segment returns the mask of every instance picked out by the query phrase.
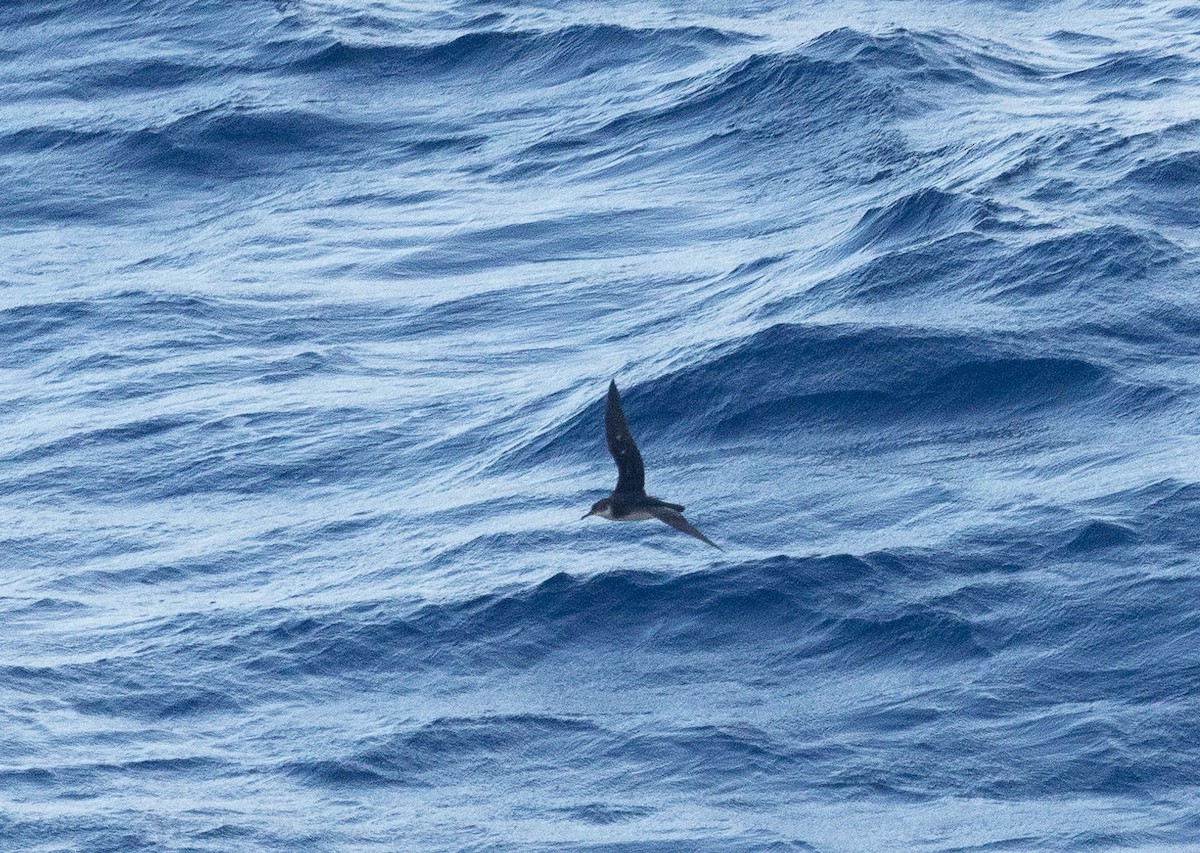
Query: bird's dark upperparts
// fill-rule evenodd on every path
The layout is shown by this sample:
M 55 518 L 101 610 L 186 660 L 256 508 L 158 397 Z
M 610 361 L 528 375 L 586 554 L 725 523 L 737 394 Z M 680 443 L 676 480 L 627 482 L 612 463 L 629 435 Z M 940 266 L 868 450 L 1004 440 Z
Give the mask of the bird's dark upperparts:
M 595 515 L 614 521 L 635 521 L 655 518 L 716 548 L 721 548 L 697 529 L 682 515 L 685 506 L 664 501 L 646 494 L 644 482 L 644 467 L 640 452 L 630 432 L 622 406 L 620 396 L 614 380 L 609 384 L 605 412 L 605 431 L 607 446 L 617 465 L 618 477 L 615 489 L 610 496 L 595 503 L 584 518 Z

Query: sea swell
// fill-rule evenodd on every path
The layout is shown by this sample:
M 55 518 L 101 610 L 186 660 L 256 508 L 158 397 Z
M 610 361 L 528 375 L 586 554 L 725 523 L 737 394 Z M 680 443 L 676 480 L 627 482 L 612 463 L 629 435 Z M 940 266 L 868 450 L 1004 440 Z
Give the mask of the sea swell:
M 67 1 L 0 7 L 0 257 L 0 614 L 0 847 L 24 850 L 455 849 L 465 850 L 1189 850 L 1200 837 L 1197 591 L 1200 497 L 1196 450 L 1200 157 L 1193 8 L 1100 3 L 695 7 L 302 2 L 84 4 Z M 616 379 L 653 494 L 678 502 L 723 552 L 657 524 L 579 519 L 615 482 L 603 434 L 605 387 Z

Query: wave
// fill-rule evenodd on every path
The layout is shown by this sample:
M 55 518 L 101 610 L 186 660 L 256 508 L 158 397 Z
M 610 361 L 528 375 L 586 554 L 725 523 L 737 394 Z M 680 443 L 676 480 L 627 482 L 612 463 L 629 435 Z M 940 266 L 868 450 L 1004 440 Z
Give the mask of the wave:
M 1190 456 L 1198 401 L 1193 377 L 1199 122 L 1170 107 L 1195 101 L 1194 10 L 1077 4 L 1067 32 L 1059 9 L 1026 1 L 982 24 L 905 5 L 901 30 L 847 6 L 840 30 L 811 8 L 587 10 L 467 0 L 453 4 L 77 2 L 0 5 L 9 101 L 0 146 L 6 269 L 0 276 L 4 425 L 0 451 L 0 600 L 9 654 L 0 665 L 0 727 L 13 758 L 0 777 L 24 816 L 0 830 L 11 847 L 213 847 L 251 838 L 258 848 L 353 847 L 402 836 L 411 848 L 577 847 L 599 849 L 816 849 L 841 832 L 849 846 L 939 850 L 1188 844 L 1192 795 L 1200 785 L 1196 609 L 1200 490 Z M 662 494 L 690 502 L 728 551 L 694 548 L 662 526 L 576 525 L 586 487 L 609 483 L 601 394 L 613 374 Z
M 196 111 L 160 126 L 121 132 L 115 137 L 114 164 L 123 167 L 131 165 L 160 174 L 183 173 L 200 177 L 243 177 L 274 168 L 272 161 L 280 157 L 292 159 L 335 154 L 353 147 L 356 139 L 364 143 L 380 132 L 380 128 L 368 122 L 347 120 L 298 108 L 247 107 L 230 105 Z
M 778 324 L 723 347 L 672 373 L 623 390 L 627 408 L 642 434 L 724 442 L 736 436 L 800 438 L 804 430 L 864 428 L 881 437 L 899 430 L 936 431 L 957 424 L 1058 417 L 1117 411 L 1135 403 L 1140 407 L 1163 406 L 1173 397 L 1167 388 L 1125 377 L 1108 365 L 1033 346 L 1021 336 L 952 333 L 901 327 Z M 558 427 L 523 446 L 507 463 L 518 465 L 564 453 L 591 453 L 596 425 L 602 422 L 601 404 L 597 401 Z
M 881 248 L 919 241 L 935 240 L 945 235 L 978 229 L 995 218 L 998 208 L 994 203 L 976 200 L 962 194 L 927 188 L 905 196 L 885 206 L 868 209 L 843 242 L 846 249 L 852 251 L 869 247 Z
M 1192 72 L 1196 68 L 1196 63 L 1179 54 L 1148 50 L 1131 50 L 1118 52 L 1087 68 L 1063 73 L 1060 79 L 1072 82 L 1101 85 L 1124 91 L 1132 85 L 1155 82 L 1163 77 Z
M 1130 286 L 1147 280 L 1160 271 L 1176 265 L 1185 256 L 1178 247 L 1157 233 L 1141 231 L 1124 225 L 1110 225 L 1040 240 L 1020 249 L 1003 268 L 1003 275 L 993 275 L 996 284 L 989 283 L 990 298 L 1001 300 L 1036 297 L 1070 298 L 1083 297 L 1091 304 L 1123 294 Z
M 442 75 L 467 76 L 488 87 L 500 85 L 500 81 L 537 81 L 540 86 L 586 77 L 614 66 L 650 61 L 660 64 L 681 65 L 707 55 L 711 50 L 746 41 L 743 36 L 707 27 L 637 28 L 608 24 L 587 24 L 542 31 L 520 30 L 490 30 L 467 32 L 441 43 L 386 44 L 354 43 L 338 39 L 315 48 L 298 42 L 281 45 L 289 54 L 305 50 L 306 54 L 291 60 L 291 68 L 310 73 L 346 72 L 385 78 L 405 75 L 428 85 Z
M 517 164 L 499 174 L 504 179 L 527 179 L 558 167 L 612 159 L 615 165 L 601 169 L 599 177 L 627 167 L 631 158 L 613 156 L 616 150 L 637 152 L 640 165 L 681 159 L 694 165 L 697 156 L 715 170 L 726 156 L 740 159 L 740 171 L 799 169 L 826 180 L 832 174 L 870 184 L 913 158 L 902 134 L 890 128 L 897 120 L 935 109 L 942 90 L 977 93 L 994 89 L 999 81 L 1020 81 L 1041 72 L 1014 59 L 1001 58 L 991 44 L 958 45 L 940 34 L 898 30 L 878 35 L 842 28 L 821 35 L 802 47 L 776 52 L 753 53 L 715 71 L 662 83 L 653 106 L 626 110 L 605 121 L 558 130 L 520 151 Z M 747 162 L 747 146 L 761 155 Z
M 580 667 L 620 679 L 632 660 L 639 674 L 670 665 L 654 679 L 654 689 L 692 684 L 701 672 L 720 682 L 735 665 L 743 682 L 764 689 L 777 684 L 843 685 L 845 703 L 830 710 L 842 730 L 870 732 L 874 743 L 940 734 L 928 748 L 943 769 L 932 777 L 877 766 L 874 747 L 787 735 L 773 722 L 640 727 L 635 717 L 486 712 L 396 722 L 343 744 L 320 745 L 272 768 L 317 786 L 438 786 L 486 767 L 511 768 L 556 759 L 637 786 L 671 774 L 686 789 L 738 781 L 750 769 L 779 781 L 821 767 L 828 792 L 869 790 L 905 798 L 941 797 L 946 786 L 960 795 L 1021 799 L 1061 791 L 1141 794 L 1157 784 L 1193 785 L 1197 775 L 1184 756 L 1165 767 L 1152 750 L 1129 750 L 1128 726 L 1141 706 L 1189 696 L 1200 687 L 1200 670 L 1141 628 L 1150 619 L 1168 636 L 1186 637 L 1197 580 L 1185 573 L 1130 572 L 1128 549 L 1099 558 L 1104 549 L 1142 548 L 1130 537 L 1113 538 L 1093 521 L 1066 550 L 1089 565 L 1070 585 L 1045 576 L 1040 555 L 1017 564 L 961 549 L 733 562 L 688 574 L 619 570 L 581 577 L 560 572 L 533 586 L 414 608 L 377 600 L 322 609 L 309 606 L 188 614 L 136 626 L 137 653 L 95 654 L 92 662 L 0 669 L 12 690 L 52 691 L 80 714 L 186 723 L 242 713 L 247 698 L 307 679 L 308 690 L 333 699 L 344 680 L 405 672 L 405 690 L 445 689 L 454 679 L 513 678 L 533 668 L 567 678 Z M 943 677 L 899 702 L 871 692 L 878 679 L 937 671 L 971 673 L 993 686 L 976 691 Z M 1161 487 L 1143 515 L 1119 526 L 1145 535 L 1159 510 L 1195 510 L 1199 486 Z M 1181 748 L 1198 734 L 1177 716 L 1155 736 Z M 1016 765 L 1035 753 L 1038 773 L 1017 773 Z M 1043 557 L 1065 530 L 1045 534 Z M 604 808 L 578 817 L 601 819 Z M 618 797 L 611 820 L 622 820 Z
M 773 654 L 830 666 L 878 666 L 889 660 L 953 661 L 992 654 L 976 622 L 977 597 L 969 583 L 956 594 L 933 599 L 894 597 L 887 593 L 947 576 L 992 580 L 1001 567 L 992 558 L 880 553 L 857 557 L 846 555 L 815 558 L 776 557 L 679 575 L 621 569 L 582 578 L 560 572 L 529 588 L 422 607 L 401 615 L 389 603 L 363 603 L 350 608 L 296 617 L 266 613 L 254 620 L 275 623 L 248 631 L 230 624 L 226 643 L 204 647 L 204 658 L 211 663 L 227 660 L 261 676 L 298 672 L 327 675 L 361 670 L 423 673 L 472 672 L 527 668 L 572 650 L 589 653 L 627 649 L 687 653 L 770 647 Z M 159 629 L 179 637 L 180 628 Z M 195 618 L 185 618 L 193 634 Z
M 1132 202 L 1135 208 L 1155 221 L 1177 226 L 1192 227 L 1200 224 L 1200 151 L 1185 151 L 1154 159 L 1132 170 L 1119 181 L 1117 187 L 1128 192 L 1127 200 Z
M 395 784 L 425 786 L 448 783 L 479 763 L 493 764 L 503 760 L 516 762 L 535 745 L 538 751 L 549 748 L 569 752 L 580 739 L 593 737 L 602 730 L 589 720 L 545 715 L 518 714 L 436 719 L 410 730 L 364 744 L 350 756 L 290 763 L 284 769 L 313 783 L 328 786 Z

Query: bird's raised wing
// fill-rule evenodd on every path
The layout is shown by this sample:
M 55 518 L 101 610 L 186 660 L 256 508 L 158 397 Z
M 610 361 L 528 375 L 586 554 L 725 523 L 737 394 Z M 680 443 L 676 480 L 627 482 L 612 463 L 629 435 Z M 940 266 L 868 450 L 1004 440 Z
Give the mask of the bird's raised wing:
M 605 413 L 605 429 L 607 446 L 616 463 L 618 470 L 618 478 L 615 491 L 622 493 L 644 494 L 644 468 L 642 458 L 631 434 L 623 411 L 620 396 L 614 381 L 612 381 L 608 390 Z
M 650 513 L 660 520 L 678 530 L 696 538 L 718 549 L 723 550 L 718 544 L 709 539 L 689 522 L 681 513 L 665 506 L 660 506 L 649 509 Z

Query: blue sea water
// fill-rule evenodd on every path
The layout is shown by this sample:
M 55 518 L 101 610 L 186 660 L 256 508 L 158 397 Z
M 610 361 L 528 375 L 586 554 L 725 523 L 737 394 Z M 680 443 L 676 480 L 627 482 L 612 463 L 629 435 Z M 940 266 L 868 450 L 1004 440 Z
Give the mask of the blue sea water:
M 735 3 L 266 0 L 7 0 L 0 8 L 0 850 L 1184 851 L 1200 849 L 1200 8 L 1182 0 Z M 680 503 L 723 552 L 658 525 L 578 520 L 615 481 L 602 436 L 602 394 L 615 376 L 655 494 Z

